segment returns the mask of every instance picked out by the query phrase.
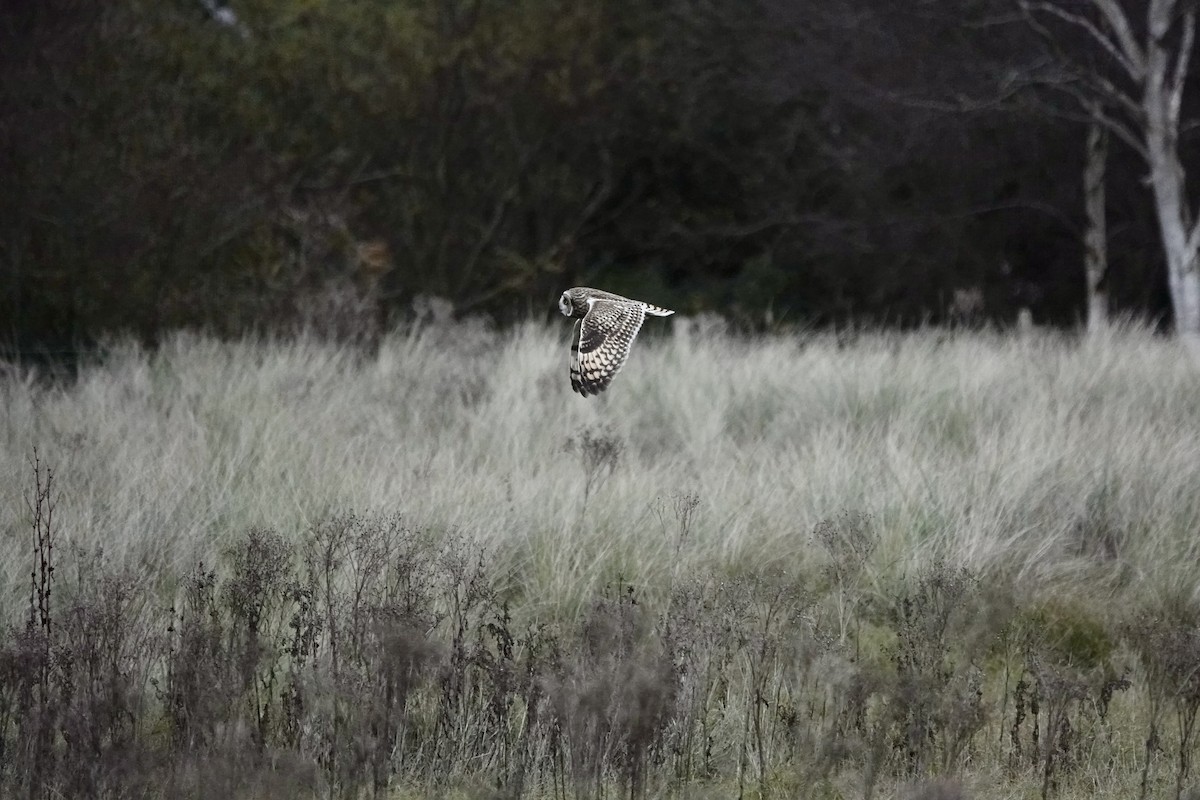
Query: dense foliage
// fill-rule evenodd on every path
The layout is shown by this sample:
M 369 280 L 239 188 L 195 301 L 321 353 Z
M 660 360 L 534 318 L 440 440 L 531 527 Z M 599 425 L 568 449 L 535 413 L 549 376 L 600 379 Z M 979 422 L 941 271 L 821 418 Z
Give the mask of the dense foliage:
M 980 289 L 988 315 L 1010 319 L 1024 305 L 1039 319 L 1071 324 L 1082 314 L 1082 126 L 1009 89 L 1041 55 L 1036 38 L 1019 18 L 996 16 L 993 2 L 899 4 L 877 0 L 811 4 L 784 0 L 600 0 L 240 0 L 232 5 L 240 26 L 219 25 L 196 0 L 4 1 L 0 44 L 0 336 L 24 349 L 79 344 L 107 331 L 130 330 L 150 340 L 167 328 L 201 324 L 222 332 L 315 321 L 355 329 L 383 323 L 421 293 L 448 298 L 460 313 L 483 311 L 503 317 L 550 309 L 560 287 L 584 281 L 647 296 L 685 311 L 716 309 L 751 324 L 859 319 L 905 323 L 945 318 L 956 289 Z M 1110 163 L 1111 296 L 1119 309 L 1158 315 L 1166 309 L 1159 249 L 1137 155 L 1116 146 Z

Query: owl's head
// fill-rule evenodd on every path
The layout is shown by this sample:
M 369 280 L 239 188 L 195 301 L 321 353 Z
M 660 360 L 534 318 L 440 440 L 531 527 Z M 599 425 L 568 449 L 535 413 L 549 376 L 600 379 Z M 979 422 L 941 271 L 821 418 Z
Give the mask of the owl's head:
M 587 296 L 584 290 L 577 287 L 564 292 L 560 298 L 559 303 L 559 309 L 564 316 L 571 317 L 581 317 L 587 312 L 588 308 Z

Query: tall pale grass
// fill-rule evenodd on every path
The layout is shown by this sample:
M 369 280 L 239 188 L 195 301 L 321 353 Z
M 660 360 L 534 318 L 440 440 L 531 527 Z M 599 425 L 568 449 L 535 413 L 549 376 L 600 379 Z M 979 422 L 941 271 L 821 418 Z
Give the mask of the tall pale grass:
M 370 357 L 315 340 L 222 342 L 180 333 L 154 352 L 117 344 L 70 383 L 52 383 L 25 369 L 0 370 L 0 582 L 6 608 L 17 608 L 28 579 L 28 492 L 34 448 L 56 470 L 59 541 L 144 565 L 150 580 L 156 568 L 214 558 L 235 535 L 254 525 L 297 536 L 332 511 L 400 512 L 412 526 L 480 541 L 505 566 L 526 602 L 565 609 L 617 577 L 651 591 L 696 568 L 798 570 L 815 556 L 811 533 L 817 522 L 845 511 L 870 513 L 882 537 L 870 566 L 881 581 L 935 558 L 1007 575 L 1033 594 L 1068 591 L 1099 598 L 1144 592 L 1192 591 L 1200 576 L 1200 378 L 1177 344 L 1133 327 L 1100 339 L 972 333 L 863 334 L 848 344 L 822 335 L 757 338 L 691 334 L 685 321 L 661 336 L 649 329 L 608 393 L 585 400 L 571 393 L 566 374 L 568 327 L 530 324 L 502 333 L 477 326 L 425 327 L 394 333 Z M 615 470 L 601 474 L 583 509 L 585 469 L 577 441 L 582 430 L 614 439 L 623 447 Z M 700 497 L 688 535 L 681 539 L 673 499 L 690 493 Z

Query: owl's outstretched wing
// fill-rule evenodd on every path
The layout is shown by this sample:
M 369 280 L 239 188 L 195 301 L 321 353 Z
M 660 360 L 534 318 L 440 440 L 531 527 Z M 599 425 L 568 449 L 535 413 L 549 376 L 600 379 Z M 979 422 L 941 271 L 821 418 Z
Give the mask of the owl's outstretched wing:
M 603 299 L 594 300 L 589 312 L 576 324 L 570 366 L 570 377 L 573 390 L 585 397 L 604 391 L 627 359 L 632 343 L 644 321 L 646 310 L 640 303 Z

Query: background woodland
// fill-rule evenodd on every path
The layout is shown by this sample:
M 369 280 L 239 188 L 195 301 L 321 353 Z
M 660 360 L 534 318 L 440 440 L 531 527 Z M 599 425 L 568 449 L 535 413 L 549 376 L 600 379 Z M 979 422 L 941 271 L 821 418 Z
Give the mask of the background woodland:
M 348 337 L 385 326 L 421 296 L 445 298 L 458 316 L 483 312 L 502 320 L 550 313 L 560 288 L 583 282 L 644 296 L 689 313 L 715 309 L 750 328 L 866 322 L 906 326 L 966 316 L 1010 322 L 1025 307 L 1037 322 L 1072 326 L 1086 316 L 1087 213 L 1084 170 L 1099 141 L 1101 233 L 1106 268 L 1095 282 L 1113 311 L 1169 324 L 1172 316 L 1162 237 L 1134 113 L 1129 137 L 1089 137 L 1088 110 L 1108 111 L 1101 86 L 1140 97 L 1100 39 L 1112 33 L 1096 3 L 1067 4 L 1073 20 L 1053 6 L 995 0 L 895 4 L 887 0 L 799 3 L 786 0 L 601 0 L 583 5 L 565 0 L 243 0 L 228 7 L 196 0 L 2 1 L 0 36 L 0 338 L 21 352 L 68 350 L 120 331 L 153 343 L 170 328 L 201 327 L 222 334 L 316 324 Z M 1166 34 L 1154 39 L 1141 4 L 1129 4 L 1132 36 L 1190 51 L 1191 5 L 1155 0 L 1168 14 Z M 1185 165 L 1196 148 L 1187 116 L 1195 86 L 1179 79 L 1184 120 L 1173 143 Z M 1173 55 L 1170 65 L 1186 79 L 1189 64 Z

